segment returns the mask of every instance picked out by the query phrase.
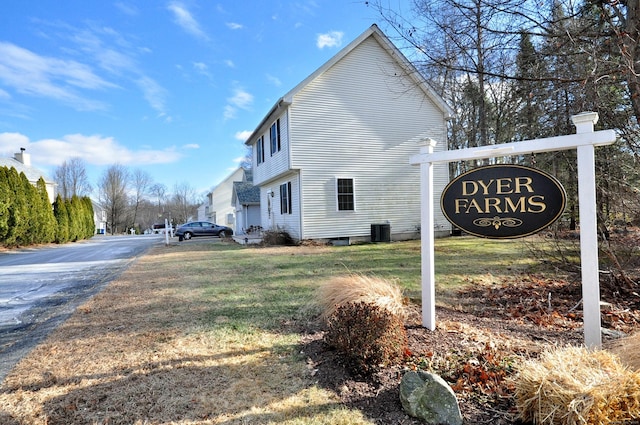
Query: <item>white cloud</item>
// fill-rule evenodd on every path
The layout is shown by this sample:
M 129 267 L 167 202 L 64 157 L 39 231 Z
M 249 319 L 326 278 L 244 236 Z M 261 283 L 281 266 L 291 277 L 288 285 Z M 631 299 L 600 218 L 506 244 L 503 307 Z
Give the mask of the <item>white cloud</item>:
M 280 87 L 282 84 L 281 80 L 278 78 L 269 74 L 267 74 L 266 77 L 268 81 L 272 84 L 277 87 Z
M 124 165 L 137 165 L 171 163 L 179 161 L 182 156 L 175 147 L 171 147 L 163 149 L 155 149 L 147 148 L 136 150 L 132 150 L 120 144 L 112 137 L 106 137 L 99 135 L 90 135 L 74 134 L 66 135 L 59 139 L 44 139 L 31 142 L 28 137 L 19 133 L 0 133 L 0 146 L 12 152 L 18 152 L 20 148 L 25 148 L 31 155 L 33 164 L 57 166 L 72 157 L 78 157 L 84 160 L 89 165 L 108 165 L 116 163 Z
M 118 2 L 114 4 L 119 10 L 125 14 L 130 16 L 134 16 L 138 15 L 138 9 L 133 5 L 126 3 L 122 2 Z
M 201 62 L 193 62 L 193 67 L 197 70 L 201 72 L 205 72 L 208 70 L 208 66 L 205 64 Z
M 237 140 L 244 142 L 246 142 L 253 132 L 248 130 L 243 130 L 245 131 L 240 131 L 235 133 L 234 138 Z
M 231 68 L 235 68 L 235 64 L 232 60 L 228 59 L 226 60 L 224 60 L 224 64 L 228 67 Z
M 0 80 L 20 93 L 31 96 L 56 99 L 79 110 L 103 110 L 108 108 L 104 103 L 86 98 L 79 93 L 77 89 L 96 90 L 102 90 L 119 87 L 117 85 L 105 80 L 93 72 L 90 66 L 71 60 L 64 60 L 40 55 L 8 42 L 0 42 Z
M 186 144 L 181 147 L 184 149 L 198 149 L 201 147 L 197 144 L 192 143 L 190 144 Z
M 229 22 L 225 24 L 227 27 L 233 30 L 237 30 L 245 28 L 244 27 L 243 25 L 238 23 L 233 22 Z
M 0 99 L 2 99 L 7 100 L 11 98 L 10 94 L 7 92 L 1 89 L 0 90 Z
M 142 91 L 146 100 L 147 100 L 151 107 L 160 113 L 165 115 L 165 107 L 167 91 L 154 80 L 149 77 L 144 76 L 136 81 L 136 83 Z
M 0 42 L 0 81 L 22 95 L 52 99 L 81 111 L 102 110 L 110 110 L 108 103 L 96 97 L 111 89 L 121 89 L 133 83 L 139 87 L 143 96 L 162 117 L 166 115 L 166 90 L 142 71 L 137 62 L 137 57 L 145 48 L 133 45 L 127 39 L 112 28 L 87 24 L 86 28 L 76 28 L 65 24 L 49 23 L 56 28 L 63 29 L 52 33 L 74 44 L 68 48 L 64 48 L 64 52 L 82 56 L 84 64 L 75 59 L 66 59 L 41 55 L 8 42 Z M 106 71 L 112 79 L 108 80 L 99 74 L 98 71 Z
M 340 31 L 331 31 L 324 34 L 319 34 L 316 41 L 317 48 L 323 49 L 325 47 L 338 47 L 342 45 L 342 41 L 344 33 Z
M 230 98 L 228 100 L 231 104 L 238 107 L 242 109 L 248 109 L 253 102 L 253 95 L 247 92 L 240 88 L 236 88 L 234 91 L 234 95 Z
M 187 32 L 196 37 L 207 41 L 209 38 L 205 32 L 203 31 L 198 22 L 189 11 L 184 4 L 175 1 L 168 4 L 167 9 L 173 13 L 175 22 Z
M 225 120 L 234 119 L 236 118 L 237 114 L 237 108 L 234 107 L 230 105 L 225 105 L 224 110 L 223 116 Z
M 206 77 L 211 78 L 212 76 L 209 70 L 209 66 L 202 62 L 193 62 L 192 65 L 194 69 L 195 69 L 197 73 Z
M 253 95 L 249 93 L 240 87 L 235 87 L 233 91 L 233 96 L 227 99 L 227 104 L 224 109 L 224 113 L 223 115 L 225 120 L 233 119 L 237 117 L 237 113 L 238 109 L 250 110 L 254 99 Z

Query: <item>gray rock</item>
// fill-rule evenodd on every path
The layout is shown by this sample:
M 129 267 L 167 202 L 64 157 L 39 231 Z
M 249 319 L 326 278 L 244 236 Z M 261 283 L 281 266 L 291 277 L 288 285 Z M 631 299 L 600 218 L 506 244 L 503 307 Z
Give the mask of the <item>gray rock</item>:
M 456 396 L 451 388 L 440 376 L 430 373 L 422 371 L 415 372 L 410 371 L 403 376 L 400 386 L 400 397 L 404 410 L 410 415 L 424 420 L 427 424 L 436 425 L 461 425 L 463 421 Z

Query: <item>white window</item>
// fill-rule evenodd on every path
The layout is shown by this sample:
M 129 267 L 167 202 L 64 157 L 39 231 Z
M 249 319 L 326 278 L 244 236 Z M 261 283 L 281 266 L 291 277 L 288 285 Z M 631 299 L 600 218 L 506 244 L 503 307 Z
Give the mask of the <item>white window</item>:
M 354 182 L 352 178 L 337 178 L 336 181 L 337 207 L 338 211 L 355 211 L 355 201 Z

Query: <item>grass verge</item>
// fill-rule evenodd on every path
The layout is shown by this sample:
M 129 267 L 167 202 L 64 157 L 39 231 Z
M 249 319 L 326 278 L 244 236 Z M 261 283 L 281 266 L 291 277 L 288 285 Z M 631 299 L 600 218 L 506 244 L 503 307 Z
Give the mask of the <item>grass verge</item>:
M 373 424 L 358 411 L 344 409 L 333 394 L 316 385 L 298 349 L 299 336 L 294 325 L 314 319 L 313 295 L 319 281 L 347 273 L 375 275 L 396 281 L 407 293 L 420 294 L 420 246 L 418 241 L 336 247 L 318 246 L 251 248 L 228 243 L 192 242 L 155 248 L 85 305 L 13 369 L 0 388 L 0 424 L 246 424 Z M 472 238 L 448 238 L 436 242 L 437 298 L 442 300 L 473 277 L 515 273 L 531 264 L 520 241 L 489 241 Z

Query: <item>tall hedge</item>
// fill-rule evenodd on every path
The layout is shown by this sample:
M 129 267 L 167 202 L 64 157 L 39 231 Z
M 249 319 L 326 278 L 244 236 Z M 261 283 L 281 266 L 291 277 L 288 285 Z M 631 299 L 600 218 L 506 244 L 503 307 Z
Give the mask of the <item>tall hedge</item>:
M 61 243 L 65 243 L 70 241 L 70 233 L 69 216 L 67 208 L 67 202 L 59 195 L 58 195 L 54 204 L 54 213 L 57 223 L 57 229 L 55 241 L 60 244 Z
M 4 241 L 8 235 L 9 229 L 9 213 L 13 200 L 11 196 L 8 181 L 8 169 L 5 167 L 0 167 L 0 241 Z
M 95 231 L 93 216 L 93 208 L 90 198 L 86 197 L 66 200 L 58 196 L 52 206 L 46 188 L 46 184 L 43 178 L 39 179 L 35 186 L 28 180 L 24 173 L 18 173 L 16 168 L 0 167 L 0 246 L 12 247 L 54 242 L 63 243 L 92 237 Z

